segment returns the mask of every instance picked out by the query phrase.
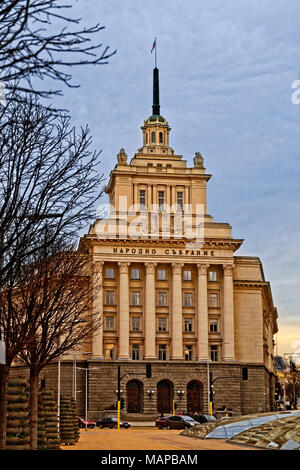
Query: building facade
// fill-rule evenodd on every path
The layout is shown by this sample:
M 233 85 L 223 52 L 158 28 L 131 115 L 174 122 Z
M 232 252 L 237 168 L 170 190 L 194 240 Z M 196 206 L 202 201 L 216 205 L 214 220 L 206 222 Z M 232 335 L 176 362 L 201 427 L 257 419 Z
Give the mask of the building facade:
M 153 113 L 142 125 L 143 145 L 129 162 L 124 149 L 120 150 L 106 189 L 110 204 L 109 217 L 96 220 L 86 235 L 82 237 L 79 249 L 92 254 L 93 266 L 100 288 L 95 297 L 94 310 L 102 319 L 102 329 L 95 332 L 83 355 L 76 356 L 88 369 L 88 408 L 90 417 L 100 417 L 116 403 L 118 366 L 121 367 L 121 395 L 125 404 L 123 416 L 147 419 L 161 412 L 172 412 L 173 403 L 180 412 L 205 411 L 209 410 L 209 376 L 214 382 L 214 411 L 230 408 L 237 414 L 273 410 L 275 395 L 273 356 L 273 336 L 277 331 L 277 312 L 274 306 L 269 282 L 265 280 L 260 258 L 235 255 L 244 240 L 232 238 L 231 227 L 228 223 L 217 223 L 207 212 L 206 198 L 207 184 L 211 177 L 206 171 L 203 158 L 199 152 L 195 154 L 193 167 L 188 167 L 186 161 L 171 148 L 169 142 L 170 128 L 166 119 L 160 115 L 158 80 L 158 70 L 154 68 Z M 71 385 L 73 380 L 71 356 L 62 361 Z M 152 378 L 146 378 L 145 363 L 152 365 Z M 241 370 L 246 367 L 249 379 L 243 380 Z

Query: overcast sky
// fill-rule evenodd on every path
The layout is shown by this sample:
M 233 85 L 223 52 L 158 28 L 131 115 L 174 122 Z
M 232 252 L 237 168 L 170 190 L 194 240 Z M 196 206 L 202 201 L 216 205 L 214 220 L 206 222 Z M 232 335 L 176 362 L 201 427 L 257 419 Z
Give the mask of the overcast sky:
M 204 157 L 207 172 L 214 175 L 208 185 L 208 211 L 216 222 L 228 222 L 233 226 L 233 237 L 245 239 L 243 246 L 236 254 L 259 256 L 262 260 L 266 279 L 271 282 L 274 302 L 279 312 L 279 353 L 300 350 L 300 258 L 299 254 L 300 222 L 299 182 L 300 174 L 300 106 L 292 103 L 292 83 L 300 78 L 300 2 L 296 0 L 193 0 L 180 1 L 172 0 L 146 2 L 141 0 L 79 0 L 74 3 L 73 14 L 82 18 L 83 24 L 100 23 L 106 27 L 99 35 L 99 40 L 117 51 L 108 65 L 73 70 L 74 82 L 82 84 L 80 89 L 64 90 L 64 98 L 57 98 L 59 105 L 69 108 L 75 125 L 88 123 L 97 148 L 102 150 L 102 171 L 106 177 L 114 166 L 119 149 L 123 146 L 130 158 L 142 144 L 140 125 L 152 112 L 152 71 L 155 55 L 150 53 L 155 35 L 158 43 L 158 66 L 160 70 L 160 91 L 161 113 L 168 121 L 171 127 L 170 144 L 177 154 L 182 154 L 190 166 L 195 152 L 199 150 Z

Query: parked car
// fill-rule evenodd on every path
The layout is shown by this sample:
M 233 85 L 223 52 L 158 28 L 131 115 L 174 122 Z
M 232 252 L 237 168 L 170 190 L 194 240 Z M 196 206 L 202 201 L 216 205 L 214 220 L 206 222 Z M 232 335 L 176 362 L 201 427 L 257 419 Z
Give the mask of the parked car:
M 78 424 L 79 428 L 85 428 L 87 423 L 87 427 L 90 428 L 94 428 L 96 426 L 96 422 L 95 422 L 88 420 L 87 421 L 83 418 L 81 417 L 77 417 L 78 421 Z
M 201 424 L 209 422 L 213 422 L 217 420 L 215 416 L 208 414 L 200 414 L 196 415 L 192 415 L 191 417 L 199 423 Z
M 192 417 L 184 415 L 176 415 L 174 416 L 170 416 L 166 418 L 159 418 L 155 423 L 158 428 L 163 429 L 161 428 L 174 429 L 183 429 L 191 427 L 200 424 L 192 418 Z
M 104 417 L 96 422 L 96 425 L 101 428 L 106 428 L 104 427 L 113 428 L 117 428 L 118 424 L 118 419 L 115 417 Z M 130 423 L 125 421 L 120 420 L 120 427 L 128 429 L 130 427 Z

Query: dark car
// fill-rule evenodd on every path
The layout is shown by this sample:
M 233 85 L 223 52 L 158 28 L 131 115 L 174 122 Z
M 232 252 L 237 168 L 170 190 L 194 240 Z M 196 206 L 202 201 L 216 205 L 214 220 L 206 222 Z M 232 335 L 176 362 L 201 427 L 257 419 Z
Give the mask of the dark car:
M 216 421 L 216 417 L 212 415 L 208 414 L 199 414 L 197 415 L 192 415 L 191 417 L 199 423 L 201 424 L 209 422 L 214 422 Z
M 160 429 L 164 428 L 166 427 L 166 423 L 167 417 L 162 417 L 158 418 L 155 422 L 155 426 L 159 428 Z
M 118 424 L 118 419 L 115 417 L 104 417 L 96 422 L 96 425 L 101 428 L 106 428 L 104 427 L 113 428 L 117 428 Z M 120 427 L 128 429 L 130 427 L 130 423 L 125 421 L 121 421 L 120 419 Z
M 90 428 L 94 428 L 96 425 L 96 423 L 92 421 L 87 420 L 87 421 L 83 418 L 82 417 L 78 417 L 78 424 L 79 428 L 83 428 L 87 427 Z
M 192 417 L 184 415 L 176 415 L 174 416 L 170 416 L 165 419 L 161 418 L 156 421 L 156 426 L 161 429 L 165 427 L 165 428 L 170 429 L 184 429 L 195 426 L 200 424 L 192 418 Z

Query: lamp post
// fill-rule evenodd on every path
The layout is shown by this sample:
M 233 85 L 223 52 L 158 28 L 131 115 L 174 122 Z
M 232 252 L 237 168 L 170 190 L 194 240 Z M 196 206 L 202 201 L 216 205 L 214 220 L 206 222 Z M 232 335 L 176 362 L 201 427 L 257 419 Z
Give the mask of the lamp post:
M 88 372 L 91 370 L 99 370 L 96 368 L 90 368 L 86 367 L 86 368 L 77 367 L 77 369 L 84 370 L 85 372 L 85 431 L 87 431 L 88 411 Z

